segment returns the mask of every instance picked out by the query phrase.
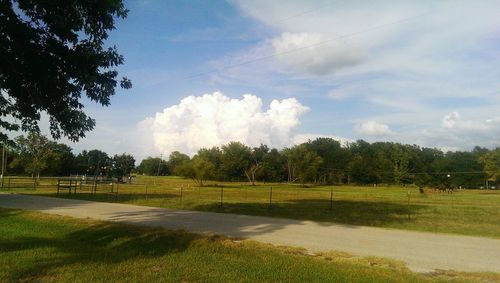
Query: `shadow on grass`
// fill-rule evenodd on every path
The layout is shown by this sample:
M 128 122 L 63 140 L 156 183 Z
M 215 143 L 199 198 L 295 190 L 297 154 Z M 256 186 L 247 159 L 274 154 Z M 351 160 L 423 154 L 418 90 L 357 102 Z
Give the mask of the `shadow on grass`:
M 185 202 L 183 208 L 189 210 L 248 215 L 277 217 L 301 220 L 307 220 L 339 223 L 343 224 L 385 227 L 395 223 L 402 224 L 414 221 L 420 210 L 427 209 L 426 205 L 412 204 L 408 207 L 406 203 L 354 200 L 334 200 L 331 204 L 329 199 L 295 199 L 281 200 L 271 203 L 261 200 L 257 202 L 224 202 L 222 208 L 218 199 L 214 198 L 208 203 L 201 203 L 196 199 L 191 203 Z M 79 193 L 74 195 L 60 194 L 59 197 L 67 199 L 109 202 L 128 202 L 145 201 L 142 205 L 147 204 L 154 206 L 170 206 L 164 201 L 179 198 L 179 195 L 170 193 L 160 193 L 148 194 L 148 199 L 146 200 L 146 194 L 134 193 L 129 194 L 125 193 L 116 195 L 102 193 L 95 195 L 88 193 Z M 55 194 L 43 194 L 43 196 L 55 197 Z
M 224 203 L 222 207 L 217 203 L 198 205 L 193 205 L 190 209 L 223 213 L 229 213 L 251 215 L 278 217 L 295 219 L 342 223 L 342 224 L 372 226 L 385 226 L 391 223 L 403 223 L 412 221 L 419 210 L 427 208 L 423 205 L 411 205 L 409 210 L 407 204 L 402 204 L 387 202 L 352 201 L 344 200 L 335 200 L 330 204 L 330 200 L 316 199 L 299 199 L 273 203 L 248 203 L 244 202 L 234 203 Z
M 176 231 L 169 231 L 157 228 L 149 228 L 111 223 L 100 223 L 83 229 L 75 230 L 59 237 L 20 237 L 10 240 L 0 240 L 0 249 L 2 253 L 8 252 L 29 251 L 36 255 L 38 250 L 54 250 L 48 253 L 56 255 L 45 258 L 38 256 L 37 260 L 31 260 L 29 265 L 16 268 L 15 272 L 8 274 L 11 282 L 27 279 L 30 281 L 48 273 L 55 268 L 66 266 L 106 263 L 118 263 L 129 260 L 164 256 L 165 255 L 184 251 L 195 241 L 202 237 L 198 235 Z M 4 216 L 15 216 L 10 212 L 0 212 Z
M 111 207 L 104 204 L 102 208 L 96 207 L 89 211 L 86 202 L 80 199 L 72 199 L 34 196 L 10 194 L 0 196 L 0 206 L 36 210 L 48 210 L 53 209 L 64 210 L 69 208 L 70 210 L 79 209 L 88 217 L 153 227 L 162 227 L 175 230 L 182 229 L 187 229 L 196 232 L 206 232 L 218 234 L 225 234 L 234 237 L 246 237 L 268 233 L 281 229 L 285 226 L 291 224 L 292 220 L 263 219 L 258 217 L 249 217 L 245 215 L 225 215 L 189 210 L 180 210 L 164 209 L 156 207 L 143 206 L 139 209 L 137 206 L 123 207 Z

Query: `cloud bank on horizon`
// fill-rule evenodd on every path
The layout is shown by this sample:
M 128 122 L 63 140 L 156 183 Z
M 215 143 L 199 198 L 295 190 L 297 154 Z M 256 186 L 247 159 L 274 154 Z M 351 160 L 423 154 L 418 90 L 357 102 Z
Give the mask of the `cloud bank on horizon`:
M 150 154 L 161 153 L 167 155 L 173 151 L 179 151 L 193 156 L 200 148 L 208 148 L 225 144 L 235 140 L 251 146 L 257 146 L 262 144 L 281 149 L 288 146 L 302 143 L 322 137 L 335 139 L 345 145 L 356 140 L 349 138 L 335 135 L 308 133 L 297 133 L 297 128 L 300 124 L 302 116 L 310 109 L 294 98 L 272 101 L 267 109 L 263 109 L 262 99 L 252 94 L 244 94 L 241 99 L 231 98 L 220 92 L 198 96 L 188 96 L 175 105 L 167 107 L 152 117 L 148 117 L 136 125 L 143 139 L 141 143 L 146 147 L 154 147 L 154 150 L 149 149 Z M 401 131 L 394 131 L 387 125 L 373 120 L 353 124 L 353 131 L 357 133 L 358 137 L 370 141 L 393 141 L 439 148 L 443 150 L 460 150 L 465 138 L 471 147 L 477 145 L 492 147 L 496 142 L 495 137 L 500 136 L 500 119 L 491 119 L 483 121 L 461 119 L 459 112 L 453 112 L 446 115 L 439 121 L 435 121 L 438 126 L 413 132 L 409 134 Z

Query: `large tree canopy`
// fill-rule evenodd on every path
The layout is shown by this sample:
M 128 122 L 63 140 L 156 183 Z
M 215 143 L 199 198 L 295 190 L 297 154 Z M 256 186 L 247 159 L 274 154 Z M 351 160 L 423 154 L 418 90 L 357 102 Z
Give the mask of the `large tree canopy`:
M 0 128 L 11 130 L 39 131 L 38 123 L 42 112 L 46 112 L 49 116 L 51 133 L 54 138 L 59 138 L 62 134 L 75 142 L 95 127 L 95 120 L 84 113 L 81 98 L 83 93 L 91 100 L 107 107 L 118 83 L 116 67 L 124 62 L 124 57 L 117 52 L 116 46 L 107 47 L 108 32 L 114 29 L 115 18 L 126 18 L 127 12 L 121 0 L 0 0 Z M 122 78 L 119 85 L 123 88 L 131 88 L 131 82 L 126 78 Z M 7 135 L 1 130 L 0 140 L 7 140 Z

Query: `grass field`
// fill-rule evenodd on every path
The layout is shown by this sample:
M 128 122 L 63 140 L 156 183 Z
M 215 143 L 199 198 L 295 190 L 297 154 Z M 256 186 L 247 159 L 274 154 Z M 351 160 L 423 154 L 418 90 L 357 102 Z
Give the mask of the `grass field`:
M 343 253 L 333 253 L 318 255 L 308 255 L 298 249 L 271 246 L 248 241 L 238 241 L 216 236 L 203 236 L 177 231 L 169 231 L 157 228 L 150 228 L 48 215 L 39 213 L 0 209 L 0 282 L 154 282 L 158 281 L 171 282 L 410 282 L 447 281 L 451 279 L 457 282 L 483 281 L 495 281 L 500 280 L 499 274 L 484 273 L 478 274 L 469 273 L 439 272 L 431 274 L 416 274 L 411 272 L 398 262 L 376 258 L 355 258 Z
M 449 194 L 428 189 L 422 195 L 415 187 L 390 187 L 320 186 L 306 188 L 294 185 L 280 184 L 260 184 L 253 186 L 243 183 L 212 183 L 204 187 L 198 187 L 190 180 L 174 177 L 156 177 L 139 176 L 135 185 L 113 185 L 113 194 L 110 185 L 99 185 L 96 196 L 91 194 L 88 189 L 77 190 L 77 194 L 68 195 L 67 190 L 58 196 L 66 198 L 73 198 L 171 208 L 178 208 L 194 210 L 279 217 L 391 228 L 500 238 L 500 190 L 463 190 Z M 25 188 L 11 188 L 11 192 L 56 196 L 54 185 L 42 185 L 35 190 L 31 187 Z

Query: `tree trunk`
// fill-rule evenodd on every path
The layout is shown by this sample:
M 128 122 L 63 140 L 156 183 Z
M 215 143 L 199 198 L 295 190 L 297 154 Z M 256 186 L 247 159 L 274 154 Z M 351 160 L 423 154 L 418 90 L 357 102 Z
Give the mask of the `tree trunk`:
M 254 183 L 250 175 L 249 174 L 248 170 L 246 170 L 244 171 L 246 178 L 247 176 L 248 181 L 253 185 L 254 185 Z
M 291 162 L 287 161 L 288 177 L 288 183 L 291 183 L 291 177 L 292 179 L 291 175 L 291 172 L 290 163 Z

